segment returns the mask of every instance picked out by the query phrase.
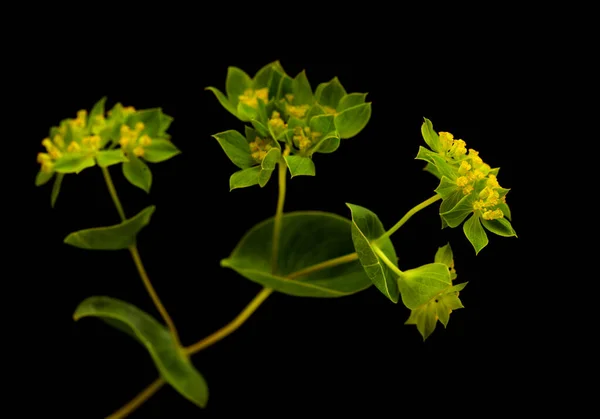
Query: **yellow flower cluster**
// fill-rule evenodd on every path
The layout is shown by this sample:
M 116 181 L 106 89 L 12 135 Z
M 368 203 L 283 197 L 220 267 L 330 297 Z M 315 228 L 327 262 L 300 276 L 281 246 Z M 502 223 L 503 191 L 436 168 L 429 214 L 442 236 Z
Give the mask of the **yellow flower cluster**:
M 261 163 L 264 158 L 268 152 L 272 147 L 270 140 L 264 140 L 258 137 L 254 141 L 250 142 L 249 145 L 252 157 L 257 163 Z
M 86 136 L 82 138 L 81 142 L 73 141 L 66 145 L 64 138 L 67 130 L 67 124 L 74 128 L 85 128 L 87 121 L 87 110 L 79 110 L 76 118 L 67 120 L 67 123 L 62 125 L 58 128 L 58 132 L 52 139 L 46 138 L 41 142 L 42 146 L 46 149 L 46 153 L 38 152 L 37 161 L 41 166 L 42 172 L 47 173 L 52 172 L 56 160 L 69 153 L 90 152 L 94 152 L 99 149 L 101 142 L 100 136 L 96 135 Z
M 250 89 L 246 89 L 243 94 L 239 96 L 239 101 L 255 109 L 259 108 L 258 107 L 258 99 L 262 100 L 265 104 L 268 103 L 268 88 L 257 89 L 259 90 Z
M 144 130 L 145 126 L 142 122 L 138 122 L 133 129 L 123 123 L 120 129 L 120 138 L 119 143 L 125 153 L 131 152 L 138 157 L 143 157 L 145 152 L 144 147 L 149 146 L 152 142 L 151 137 L 146 134 L 140 136 L 140 133 Z

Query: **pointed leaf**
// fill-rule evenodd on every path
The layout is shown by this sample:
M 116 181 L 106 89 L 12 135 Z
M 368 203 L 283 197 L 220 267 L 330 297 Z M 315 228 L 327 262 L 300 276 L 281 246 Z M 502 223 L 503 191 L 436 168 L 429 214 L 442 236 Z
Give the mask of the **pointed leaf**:
M 163 139 L 152 139 L 151 143 L 147 146 L 144 147 L 144 153 L 143 158 L 147 161 L 153 163 L 157 163 L 165 161 L 170 159 L 176 156 L 181 153 L 179 149 L 169 140 Z
M 307 157 L 295 155 L 291 155 L 287 156 L 283 156 L 289 169 L 292 178 L 296 176 L 301 175 L 315 176 L 316 172 L 314 163 L 310 157 Z
M 444 212 L 440 214 L 446 222 L 451 228 L 455 228 L 461 224 L 469 214 L 473 213 L 473 205 L 474 197 L 472 193 L 463 197 L 450 211 Z
M 256 163 L 252 157 L 251 154 L 248 142 L 238 131 L 233 130 L 230 130 L 213 135 L 213 136 L 219 143 L 230 160 L 237 166 L 243 170 L 252 166 Z
M 66 174 L 71 173 L 79 173 L 83 170 L 87 168 L 95 166 L 96 162 L 93 156 L 86 153 L 68 153 L 57 159 L 54 166 L 54 170 L 58 173 L 62 173 Z
M 230 180 L 230 191 L 234 189 L 248 187 L 258 184 L 260 180 L 261 166 L 254 166 L 236 172 L 231 175 Z
M 216 97 L 220 104 L 228 111 L 233 115 L 237 117 L 237 106 L 232 104 L 226 96 L 221 91 L 214 87 L 205 87 L 205 90 L 211 91 Z
M 385 231 L 381 222 L 375 213 L 365 208 L 357 205 L 346 203 L 351 211 L 352 217 L 352 239 L 354 247 L 357 253 L 361 264 L 372 283 L 387 297 L 393 302 L 397 303 L 399 296 L 399 290 L 397 284 L 396 274 L 383 262 L 378 257 L 373 247 L 372 242 L 382 236 Z M 389 237 L 378 243 L 378 247 L 395 266 L 397 263 L 397 257 L 392 243 Z
M 351 93 L 341 98 L 341 99 L 336 109 L 339 113 L 345 110 L 365 103 L 367 93 Z
M 482 223 L 485 228 L 493 233 L 503 237 L 517 237 L 516 233 L 511 224 L 508 220 L 504 218 L 499 219 L 491 220 L 480 219 Z
M 313 94 L 312 89 L 306 75 L 305 69 L 293 79 L 292 88 L 292 93 L 294 96 L 292 101 L 293 105 L 301 105 L 306 104 L 311 105 L 313 102 Z
M 230 103 L 234 109 L 238 109 L 237 108 L 239 101 L 239 96 L 243 95 L 246 90 L 252 88 L 252 81 L 250 77 L 242 70 L 236 67 L 230 66 L 228 69 L 226 83 L 226 93 Z
M 128 161 L 128 160 L 124 154 L 122 149 L 118 149 L 108 150 L 102 150 L 97 153 L 96 158 L 98 166 L 105 168 L 110 166 Z
M 149 193 L 152 182 L 152 173 L 146 164 L 139 158 L 131 153 L 127 157 L 128 161 L 123 163 L 122 167 L 123 173 L 127 180 L 133 185 L 143 190 L 147 193 Z
M 140 230 L 150 222 L 151 217 L 155 210 L 155 206 L 149 206 L 133 217 L 113 226 L 87 229 L 71 233 L 65 238 L 64 243 L 83 249 L 102 250 L 117 250 L 126 249 L 136 243 L 136 237 Z
M 195 368 L 182 349 L 174 341 L 167 328 L 146 313 L 134 306 L 122 301 L 108 297 L 90 297 L 82 302 L 77 308 L 73 316 L 76 321 L 84 317 L 97 317 L 104 320 L 108 320 L 111 325 L 119 325 L 118 329 L 126 331 L 137 339 L 149 352 L 162 378 L 186 398 L 200 407 L 205 407 L 209 396 L 207 383 L 202 376 Z
M 322 105 L 329 107 L 335 110 L 338 106 L 341 99 L 347 94 L 344 88 L 337 77 L 335 77 L 327 83 L 323 83 L 318 86 L 315 93 L 315 100 Z
M 304 297 L 339 297 L 353 294 L 369 287 L 371 283 L 357 260 L 313 272 L 307 275 L 290 278 L 286 277 L 291 274 L 331 259 L 350 254 L 354 252 L 351 236 L 351 224 L 349 220 L 334 214 L 314 211 L 289 212 L 283 215 L 280 242 L 280 249 L 277 265 L 278 269 L 275 275 L 271 273 L 272 259 L 273 217 L 255 226 L 243 237 L 229 257 L 221 261 L 221 265 L 233 269 L 246 278 L 267 287 L 286 294 Z
M 371 103 L 369 102 L 349 108 L 337 114 L 334 119 L 336 128 L 339 134 L 340 138 L 345 139 L 352 138 L 365 128 L 371 116 Z
M 60 173 L 58 173 L 53 184 L 53 187 L 51 193 L 51 206 L 53 209 L 55 205 L 62 185 L 63 177 L 64 179 L 64 174 Z
M 486 233 L 481 224 L 480 219 L 478 215 L 474 214 L 464 223 L 463 227 L 463 231 L 465 235 L 474 248 L 475 249 L 476 255 L 488 244 L 489 240 Z
M 423 138 L 432 151 L 439 152 L 443 151 L 441 141 L 437 132 L 433 128 L 432 122 L 428 119 L 424 117 L 424 121 L 422 125 L 421 130 Z
M 451 286 L 450 272 L 448 266 L 442 263 L 431 263 L 416 268 L 404 271 L 402 276 L 398 279 L 398 285 L 404 305 L 412 310 L 416 309 L 420 306 L 429 302 L 434 297 L 442 291 Z

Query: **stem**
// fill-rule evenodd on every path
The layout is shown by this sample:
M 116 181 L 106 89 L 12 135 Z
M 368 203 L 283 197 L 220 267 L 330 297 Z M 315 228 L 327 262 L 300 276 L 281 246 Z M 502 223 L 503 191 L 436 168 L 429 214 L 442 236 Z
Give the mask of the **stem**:
M 313 265 L 288 275 L 287 278 L 292 279 L 302 276 L 324 269 L 342 264 L 347 263 L 358 260 L 358 255 L 356 252 L 318 263 L 320 264 Z
M 181 346 L 179 336 L 173 321 L 172 320 L 153 287 L 142 262 L 136 245 L 131 245 L 129 249 L 139 274 L 145 287 L 156 307 L 160 313 L 169 329 L 172 336 L 175 342 L 178 346 Z M 116 208 L 122 221 L 126 219 L 122 205 L 118 196 L 108 169 L 103 166 L 102 170 L 109 192 Z
M 391 270 L 395 273 L 400 277 L 404 276 L 403 272 L 396 266 L 395 266 L 385 254 L 377 245 L 372 246 L 375 252 Z
M 432 197 L 417 205 L 410 210 L 390 229 L 377 239 L 373 242 L 376 244 L 377 242 L 381 243 L 384 239 L 390 237 L 394 233 L 405 223 L 416 213 L 421 210 L 425 208 L 431 204 L 441 199 L 441 196 L 436 194 Z
M 286 173 L 287 168 L 284 160 L 280 160 L 278 164 L 278 174 L 279 192 L 274 223 L 272 246 L 272 273 L 274 274 L 277 269 L 277 263 L 279 252 L 279 243 L 281 232 L 283 212 L 286 192 Z
M 189 355 L 196 353 L 209 346 L 217 342 L 232 333 L 240 327 L 256 310 L 268 297 L 273 291 L 271 288 L 263 288 L 255 297 L 235 319 L 221 329 L 198 342 L 190 346 L 185 348 L 185 352 Z
M 158 378 L 151 384 L 143 390 L 134 398 L 120 409 L 109 416 L 105 419 L 121 419 L 126 417 L 141 405 L 158 391 L 165 383 L 164 379 Z

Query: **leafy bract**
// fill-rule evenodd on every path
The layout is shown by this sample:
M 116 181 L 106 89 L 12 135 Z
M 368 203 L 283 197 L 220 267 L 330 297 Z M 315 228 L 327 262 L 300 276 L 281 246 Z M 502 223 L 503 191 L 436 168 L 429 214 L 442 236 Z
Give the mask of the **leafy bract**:
M 351 223 L 348 219 L 326 212 L 301 211 L 283 214 L 282 224 L 276 274 L 272 274 L 272 242 L 274 218 L 268 219 L 258 224 L 246 233 L 228 258 L 221 261 L 221 265 L 232 269 L 248 279 L 285 294 L 304 297 L 322 297 L 326 298 L 346 296 L 368 288 L 372 284 L 357 260 L 320 270 L 291 279 L 286 277 L 302 270 L 328 260 L 353 253 L 354 249 L 351 236 Z
M 96 296 L 88 298 L 79 304 L 73 316 L 76 321 L 85 317 L 96 317 L 101 319 L 132 336 L 148 350 L 162 378 L 187 399 L 200 407 L 204 408 L 207 404 L 209 395 L 207 383 L 190 361 L 182 348 L 177 345 L 166 327 L 162 325 L 149 315 L 131 304 L 109 297 Z

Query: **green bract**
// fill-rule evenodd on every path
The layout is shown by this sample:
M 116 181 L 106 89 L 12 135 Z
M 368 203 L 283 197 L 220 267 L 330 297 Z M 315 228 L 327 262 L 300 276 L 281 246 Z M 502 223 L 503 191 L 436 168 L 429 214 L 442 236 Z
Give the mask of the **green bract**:
M 442 221 L 442 227 L 457 227 L 464 222 L 463 231 L 478 254 L 489 242 L 484 228 L 495 234 L 507 237 L 517 236 L 510 223 L 511 213 L 506 200 L 506 195 L 510 190 L 500 187 L 497 177 L 500 168 L 492 168 L 481 159 L 478 152 L 473 149 L 467 149 L 465 141 L 458 139 L 448 132 L 436 132 L 430 120 L 425 119 L 421 129 L 423 138 L 429 148 L 420 147 L 416 158 L 427 162 L 425 169 L 441 180 L 435 191 L 443 200 L 440 206 L 440 214 Z
M 171 335 L 167 329 L 146 313 L 131 304 L 115 299 L 107 297 L 90 297 L 82 302 L 77 308 L 73 316 L 76 321 L 84 317 L 98 317 L 114 327 L 130 335 L 144 346 L 149 352 L 162 378 L 186 398 L 201 407 L 205 407 L 208 401 L 208 387 L 203 377 L 194 367 L 183 350 L 173 340 Z
M 70 118 L 62 120 L 59 125 L 50 129 L 49 137 L 41 141 L 47 152 L 37 154 L 41 167 L 36 178 L 36 185 L 40 186 L 48 182 L 57 174 L 54 184 L 51 203 L 53 207 L 59 193 L 62 180 L 64 174 L 79 173 L 85 169 L 97 165 L 104 168 L 121 163 L 124 176 L 133 184 L 149 193 L 152 181 L 152 174 L 145 162 L 156 163 L 168 160 L 181 152 L 171 142 L 167 130 L 174 118 L 164 114 L 160 108 L 136 110 L 132 107 L 124 107 L 118 102 L 105 116 L 105 107 L 106 97 L 97 102 L 89 113 L 84 110 L 78 110 L 76 119 Z
M 239 68 L 229 66 L 226 81 L 226 95 L 213 86 L 206 89 L 214 93 L 222 106 L 242 121 L 252 123 L 252 132 L 246 128 L 245 137 L 234 131 L 228 131 L 214 135 L 231 161 L 241 168 L 230 178 L 230 189 L 256 185 L 265 186 L 270 176 L 271 160 L 264 168 L 263 161 L 272 147 L 283 149 L 281 161 L 275 152 L 269 157 L 274 161 L 286 164 L 292 177 L 299 175 L 315 176 L 315 167 L 311 157 L 316 153 L 333 153 L 340 145 L 340 140 L 353 137 L 363 130 L 371 117 L 371 103 L 365 102 L 366 93 L 347 93 L 337 78 L 318 85 L 314 92 L 306 76 L 306 72 L 302 71 L 293 78 L 286 74 L 280 63 L 276 61 L 263 67 L 252 77 Z

